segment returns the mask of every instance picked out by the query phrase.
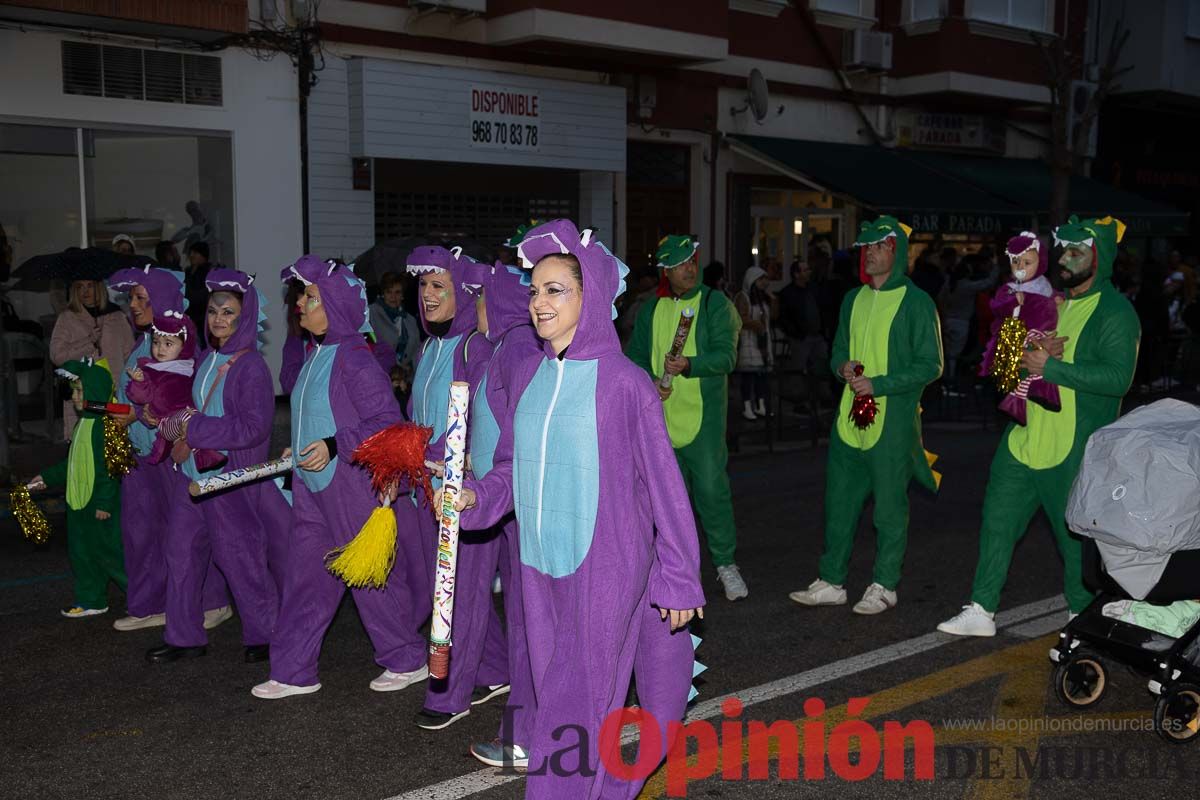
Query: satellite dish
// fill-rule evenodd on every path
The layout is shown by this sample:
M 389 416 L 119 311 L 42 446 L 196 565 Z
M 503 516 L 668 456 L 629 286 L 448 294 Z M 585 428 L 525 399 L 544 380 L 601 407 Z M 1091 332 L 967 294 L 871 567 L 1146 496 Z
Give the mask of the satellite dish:
M 756 122 L 762 122 L 767 115 L 769 106 L 769 94 L 767 81 L 759 69 L 753 68 L 750 73 L 748 80 L 748 103 Z

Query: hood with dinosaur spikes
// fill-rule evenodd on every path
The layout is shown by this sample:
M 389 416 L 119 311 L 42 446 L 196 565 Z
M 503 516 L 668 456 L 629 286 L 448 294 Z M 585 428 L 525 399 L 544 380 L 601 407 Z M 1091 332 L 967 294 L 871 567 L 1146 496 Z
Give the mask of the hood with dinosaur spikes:
M 860 227 L 860 233 L 854 244 L 859 248 L 860 281 L 866 285 L 870 280 L 865 268 L 866 251 L 864 246 L 877 243 L 889 238 L 894 238 L 896 242 L 893 263 L 890 275 L 881 288 L 890 288 L 897 280 L 908 273 L 908 260 L 909 238 L 912 229 L 891 216 L 882 216 L 872 222 L 863 222 Z
M 616 317 L 615 301 L 625 290 L 625 279 L 629 272 L 628 267 L 611 253 L 588 229 L 582 235 L 571 221 L 560 218 L 529 230 L 518 248 L 518 255 L 522 266 L 532 266 L 546 256 L 569 254 L 579 259 L 583 279 L 582 308 L 577 330 L 565 357 L 575 360 L 586 360 L 621 351 L 620 344 L 613 321 Z M 549 342 L 544 342 L 544 351 L 550 356 L 555 356 Z
M 281 273 L 281 281 L 286 283 L 292 280 L 300 280 L 305 286 L 314 285 L 319 289 L 328 324 L 325 341 L 331 343 L 348 340 L 362 343 L 363 334 L 371 331 L 365 284 L 353 271 L 352 267 L 333 260 L 324 260 L 312 255 L 305 255 L 292 265 L 283 269 Z
M 143 268 L 129 268 L 116 271 L 108 278 L 107 283 L 110 288 L 123 292 L 129 292 L 136 286 L 142 286 L 146 291 L 155 316 L 168 311 L 183 312 L 187 310 L 188 303 L 184 294 L 184 273 L 148 265 Z
M 505 265 L 498 261 L 491 266 L 472 261 L 463 268 L 463 281 L 469 287 L 475 285 L 481 287 L 488 326 L 487 337 L 490 341 L 498 341 L 506 332 L 522 325 L 532 325 L 529 309 L 529 296 L 530 276 L 529 271 Z
M 1080 221 L 1077 216 L 1072 215 L 1067 222 L 1054 229 L 1053 233 L 1055 246 L 1078 245 L 1092 247 L 1096 268 L 1096 276 L 1098 280 L 1111 280 L 1114 261 L 1117 254 L 1117 246 L 1123 238 L 1126 226 L 1120 221 L 1110 216 Z
M 113 380 L 109 369 L 104 366 L 104 362 L 87 359 L 66 361 L 55 373 L 70 381 L 80 381 L 83 388 L 83 397 L 85 401 L 104 403 L 109 402 L 113 392 Z M 104 415 L 85 410 L 81 414 L 86 417 L 98 418 Z
M 182 346 L 177 360 L 185 360 L 194 359 L 197 348 L 197 334 L 193 323 L 189 316 L 181 312 L 169 311 L 162 314 L 155 314 L 152 325 L 152 332 L 156 334 L 182 337 Z
M 244 350 L 257 350 L 261 348 L 260 334 L 264 329 L 266 299 L 254 284 L 254 276 L 229 268 L 214 268 L 207 274 L 205 284 L 210 293 L 229 291 L 242 293 L 242 311 L 235 331 L 217 352 L 231 354 Z
M 420 280 L 421 275 L 445 272 L 453 289 L 455 301 L 455 313 L 447 336 L 452 337 L 468 333 L 476 328 L 478 323 L 473 289 L 479 285 L 475 279 L 479 274 L 474 270 L 479 263 L 462 254 L 462 249 L 458 247 L 448 249 L 438 246 L 424 246 L 413 249 L 406 262 L 407 272 Z M 427 335 L 433 335 L 425 316 L 425 305 L 418 282 L 418 307 L 422 326 Z

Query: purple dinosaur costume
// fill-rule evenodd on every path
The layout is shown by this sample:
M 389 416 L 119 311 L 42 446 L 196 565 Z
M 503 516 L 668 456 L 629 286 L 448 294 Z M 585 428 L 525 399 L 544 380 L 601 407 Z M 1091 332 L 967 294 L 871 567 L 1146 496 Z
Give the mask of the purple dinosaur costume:
M 1035 341 L 1054 331 L 1057 325 L 1058 312 L 1055 292 L 1046 276 L 1048 265 L 1047 252 L 1035 233 L 1023 232 L 1009 240 L 1005 251 L 1012 263 L 1031 250 L 1038 254 L 1038 265 L 1034 276 L 1013 276 L 1013 280 L 998 288 L 989 305 L 993 315 L 990 339 L 985 349 L 980 367 L 979 376 L 989 375 L 993 367 L 1000 329 L 1005 319 L 1018 316 L 1028 328 L 1027 342 Z M 1039 376 L 1024 376 L 1015 390 L 1007 394 L 998 407 L 1022 425 L 1026 423 L 1026 401 L 1033 401 L 1050 410 L 1057 411 L 1062 407 L 1058 387 Z
M 324 560 L 327 552 L 352 540 L 379 503 L 367 472 L 347 460 L 365 438 L 399 421 L 401 416 L 387 379 L 362 336 L 368 313 L 364 286 L 348 267 L 329 264 L 307 254 L 290 269 L 292 277 L 319 288 L 329 327 L 307 356 L 291 396 L 291 447 L 296 456 L 314 440 L 332 441 L 330 464 L 318 472 L 296 469 L 293 478 L 293 525 L 280 614 L 271 643 L 271 680 L 292 686 L 318 686 L 318 661 L 322 640 L 346 590 L 345 584 L 326 570 Z M 414 549 L 404 544 L 416 536 L 400 524 L 396 561 L 384 589 L 351 589 L 352 597 L 375 650 L 375 662 L 394 673 L 413 672 L 426 662 L 426 642 L 419 629 L 431 611 L 429 567 L 432 551 L 414 566 Z M 410 589 L 412 580 L 420 582 L 420 592 Z
M 436 462 L 444 458 L 445 432 L 450 382 L 467 381 L 473 400 L 493 351 L 488 337 L 477 333 L 476 296 L 467 288 L 478 284 L 481 274 L 476 263 L 456 250 L 428 246 L 415 249 L 407 260 L 407 271 L 415 275 L 441 276 L 455 294 L 455 316 L 447 323 L 429 323 L 423 299 L 420 303 L 420 322 L 429 336 L 417 359 L 408 417 L 414 422 L 434 428 L 427 457 Z M 446 680 L 429 682 L 424 709 L 443 714 L 457 714 L 469 710 L 474 687 L 509 684 L 507 650 L 504 633 L 489 590 L 496 570 L 500 540 L 498 529 L 461 534 L 456 569 L 456 596 L 450 671 Z M 431 578 L 436 547 L 436 524 L 432 512 L 420 504 L 401 501 L 400 509 L 410 514 L 424 544 Z M 472 415 L 468 416 L 471 431 L 477 427 Z
M 484 478 L 466 484 L 477 492 L 477 507 L 463 514 L 463 524 L 475 529 L 494 525 L 515 507 L 520 530 L 521 593 L 537 707 L 531 736 L 527 798 L 634 798 L 641 783 L 621 781 L 609 773 L 598 755 L 599 732 L 607 716 L 621 709 L 636 665 L 640 704 L 660 724 L 660 760 L 667 749 L 666 725 L 683 718 L 692 674 L 693 647 L 686 629 L 672 634 L 657 610 L 702 607 L 697 533 L 686 492 L 666 429 L 660 400 L 642 371 L 623 356 L 612 320 L 612 301 L 623 289 L 622 264 L 587 233 L 582 238 L 570 221 L 558 220 L 529 230 L 519 249 L 523 263 L 534 263 L 551 254 L 572 254 L 580 260 L 583 275 L 582 312 L 573 341 L 559 358 L 547 342 L 536 370 L 524 386 L 516 387 L 509 448 L 497 447 L 497 463 Z M 558 771 L 548 768 L 556 752 Z
M 532 326 L 530 317 L 527 273 L 497 262 L 493 267 L 475 263 L 466 270 L 466 282 L 482 286 L 488 338 L 495 346 L 484 376 L 472 399 L 470 446 L 473 476 L 481 479 L 489 473 L 501 451 L 511 460 L 511 419 L 519 395 L 512 389 L 525 386 L 543 359 L 541 344 Z M 473 595 L 472 606 L 491 607 L 490 575 L 497 560 L 504 594 L 505 627 L 509 681 L 511 688 L 498 739 L 507 746 L 517 745 L 528 752 L 536 708 L 521 596 L 519 536 L 516 515 L 510 513 L 501 520 L 501 534 L 495 543 L 496 551 L 470 586 L 458 581 L 458 603 L 466 592 Z M 452 676 L 461 641 L 456 616 Z M 491 621 L 486 628 L 489 645 L 495 640 Z
M 181 312 L 168 311 L 154 317 L 152 334 L 182 338 L 182 347 L 177 358 L 167 362 L 159 362 L 151 357 L 139 357 L 136 365 L 143 375 L 141 380 L 132 380 L 127 387 L 128 398 L 135 404 L 149 408 L 154 417 L 161 420 L 191 405 L 197 335 L 191 319 Z M 198 468 L 202 473 L 222 466 L 226 458 L 215 450 L 196 450 L 194 454 Z M 170 453 L 172 443 L 158 430 L 149 458 L 151 463 L 157 464 L 165 460 Z
M 175 479 L 174 465 L 168 461 L 152 464 L 148 458 L 155 444 L 156 431 L 141 421 L 143 407 L 134 403 L 139 420 L 127 428 L 139 463 L 121 482 L 121 530 L 127 578 L 127 607 L 129 616 L 144 617 L 164 613 L 166 605 L 167 573 L 163 549 L 163 538 L 167 529 L 170 503 L 168 489 Z M 153 314 L 182 313 L 186 308 L 182 273 L 148 266 L 142 269 L 125 269 L 115 272 L 108 280 L 109 288 L 129 293 L 138 285 L 145 290 Z M 228 590 L 224 578 L 209 561 L 204 582 L 202 605 L 205 611 L 220 608 L 229 604 Z M 129 370 L 136 368 L 139 360 L 150 356 L 151 328 L 138 329 L 130 316 L 136 337 L 135 346 L 124 366 Z M 124 369 L 118 372 L 114 369 L 117 399 L 123 403 L 132 403 L 127 392 L 132 380 Z
M 280 571 L 290 516 L 286 501 L 273 481 L 253 483 L 199 499 L 189 497 L 187 483 L 202 476 L 193 453 L 182 465 L 171 489 L 172 507 L 166 556 L 170 581 L 168 586 L 166 644 L 178 647 L 197 647 L 207 644 L 199 601 L 201 575 L 198 567 L 210 557 L 225 577 L 233 593 L 242 623 L 242 639 L 247 648 L 268 644 L 278 610 L 279 595 L 271 568 Z M 226 471 L 267 461 L 274 409 L 273 385 L 267 364 L 259 351 L 258 326 L 263 319 L 263 298 L 248 274 L 220 267 L 209 272 L 205 281 L 209 292 L 238 292 L 242 297 L 241 313 L 234 331 L 218 349 L 208 350 L 197 371 L 190 410 L 161 421 L 159 430 L 171 435 L 186 417 L 186 444 L 192 448 L 218 450 L 227 457 Z

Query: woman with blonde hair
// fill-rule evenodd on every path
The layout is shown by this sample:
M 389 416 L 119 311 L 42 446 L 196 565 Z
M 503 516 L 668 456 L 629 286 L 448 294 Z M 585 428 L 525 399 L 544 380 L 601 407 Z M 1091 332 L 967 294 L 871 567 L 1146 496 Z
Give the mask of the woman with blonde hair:
M 73 281 L 69 286 L 67 307 L 57 317 L 52 333 L 49 348 L 51 361 L 58 367 L 70 360 L 84 360 L 88 358 L 106 358 L 111 373 L 121 369 L 133 348 L 133 335 L 131 327 L 116 305 L 110 303 L 104 281 L 87 279 Z M 69 438 L 78 417 L 71 401 L 63 403 L 65 438 Z

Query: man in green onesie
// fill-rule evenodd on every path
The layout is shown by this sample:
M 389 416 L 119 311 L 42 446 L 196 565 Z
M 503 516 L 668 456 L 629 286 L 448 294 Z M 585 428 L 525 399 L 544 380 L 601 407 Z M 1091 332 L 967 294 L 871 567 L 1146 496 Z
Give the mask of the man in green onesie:
M 931 469 L 933 458 L 922 448 L 919 401 L 925 387 L 942 374 L 942 354 L 938 316 L 932 299 L 908 279 L 908 227 L 885 215 L 872 223 L 863 223 L 856 245 L 860 248 L 860 278 L 865 285 L 848 293 L 843 301 L 832 351 L 831 368 L 846 385 L 830 438 L 825 497 L 825 547 L 819 563 L 819 577 L 805 589 L 790 593 L 791 600 L 806 606 L 843 605 L 848 598 L 844 588 L 858 519 L 868 498 L 873 495 L 877 548 L 873 580 L 853 610 L 857 614 L 875 615 L 895 606 L 907 536 L 910 479 L 936 491 L 938 476 Z M 873 395 L 878 409 L 874 420 L 867 428 L 859 428 L 850 415 L 855 396 Z
M 993 460 L 983 507 L 979 557 L 970 602 L 958 615 L 937 626 L 940 631 L 958 635 L 995 636 L 994 618 L 1014 549 L 1039 506 L 1045 511 L 1064 562 L 1064 591 L 1072 617 L 1085 608 L 1093 597 L 1081 581 L 1081 543 L 1066 529 L 1065 508 L 1090 434 L 1119 417 L 1121 401 L 1132 381 L 1140 336 L 1139 319 L 1130 303 L 1111 282 L 1113 263 L 1125 226 L 1111 217 L 1081 221 L 1074 217 L 1054 231 L 1055 244 L 1065 249 L 1059 261 L 1059 283 L 1069 297 L 1059 308 L 1057 331 L 1024 354 L 1023 368 L 1058 386 L 1063 406 L 1055 413 L 1030 402 L 1026 426 L 1009 424 Z
M 727 467 L 726 423 L 728 377 L 735 367 L 740 320 L 732 303 L 721 293 L 699 283 L 698 242 L 694 236 L 673 235 L 662 238 L 655 255 L 662 275 L 657 301 L 643 303 L 626 350 L 628 357 L 651 375 L 662 399 L 667 429 L 699 521 L 707 537 L 709 549 L 727 598 L 732 601 L 746 597 L 749 592 L 734 561 L 736 534 Z M 669 355 L 684 309 L 692 313 L 692 324 L 680 356 Z M 659 382 L 664 374 L 672 376 L 670 388 L 663 388 Z

